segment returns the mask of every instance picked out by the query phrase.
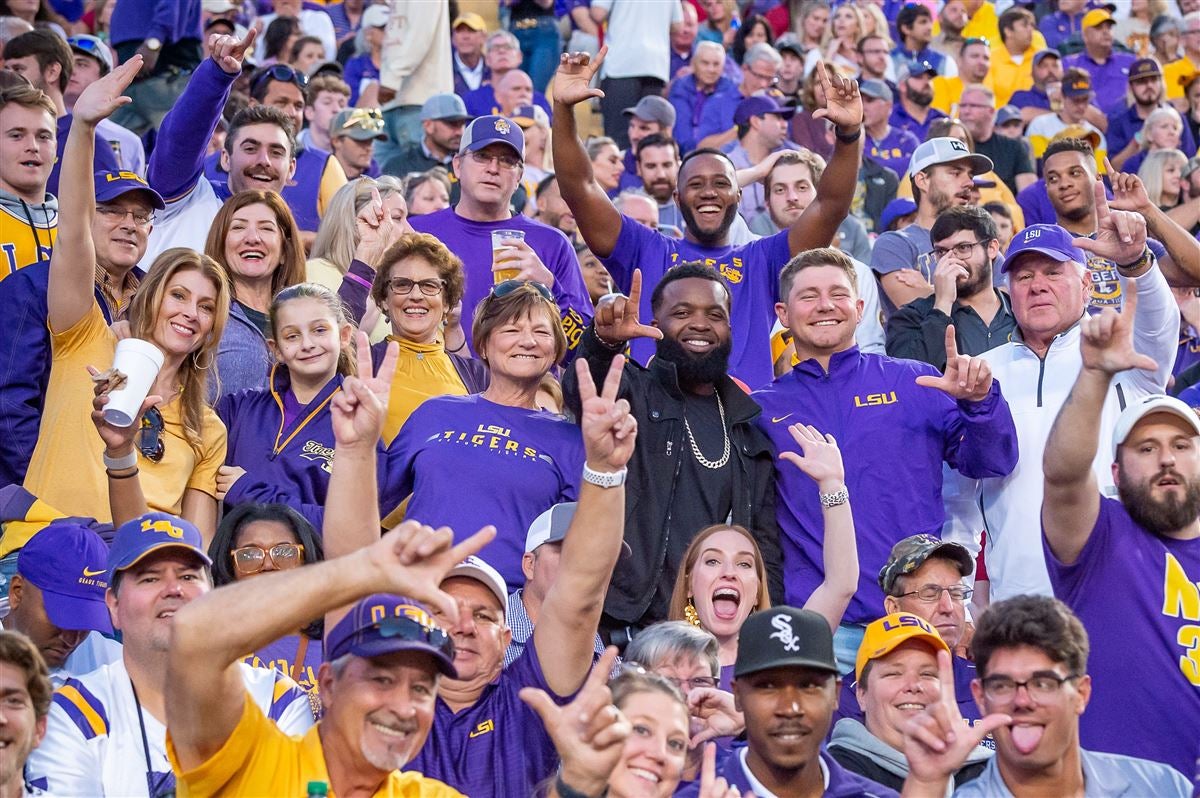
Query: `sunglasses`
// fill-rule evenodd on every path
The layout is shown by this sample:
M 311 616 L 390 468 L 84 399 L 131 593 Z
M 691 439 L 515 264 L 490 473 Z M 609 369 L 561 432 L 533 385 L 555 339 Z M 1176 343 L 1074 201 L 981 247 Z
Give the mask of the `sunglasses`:
M 545 299 L 551 303 L 555 302 L 553 294 L 544 284 L 531 280 L 525 280 L 509 279 L 495 285 L 491 292 L 491 296 L 498 298 L 502 298 L 526 286 L 529 286 Z
M 300 544 L 282 543 L 265 550 L 257 545 L 248 545 L 231 551 L 231 558 L 236 570 L 243 574 L 252 574 L 261 572 L 264 568 L 268 559 L 277 570 L 287 570 L 295 568 L 303 564 L 304 545 Z
M 396 639 L 408 642 L 419 642 L 427 644 L 437 649 L 452 661 L 455 653 L 453 641 L 445 631 L 435 626 L 427 626 L 412 618 L 404 616 L 388 616 L 369 626 L 359 629 L 346 642 L 361 638 L 367 631 L 373 629 L 383 638 Z M 335 659 L 343 653 L 339 648 L 327 653 L 328 659 Z
M 342 129 L 358 127 L 365 131 L 376 133 L 382 132 L 384 127 L 384 121 L 380 110 L 372 108 L 355 108 L 343 123 Z
M 161 411 L 156 407 L 152 407 L 143 415 L 140 426 L 138 448 L 141 454 L 152 462 L 156 463 L 160 462 L 165 452 L 165 442 L 163 438 L 164 421 Z
M 79 37 L 69 37 L 68 42 L 69 46 L 74 49 L 96 58 L 104 67 L 107 54 L 103 49 L 103 45 L 93 40 Z
M 270 80 L 295 83 L 302 90 L 306 89 L 308 82 L 308 77 L 302 72 L 298 71 L 286 64 L 276 64 L 260 71 L 254 78 L 251 84 L 251 94 L 255 93 Z

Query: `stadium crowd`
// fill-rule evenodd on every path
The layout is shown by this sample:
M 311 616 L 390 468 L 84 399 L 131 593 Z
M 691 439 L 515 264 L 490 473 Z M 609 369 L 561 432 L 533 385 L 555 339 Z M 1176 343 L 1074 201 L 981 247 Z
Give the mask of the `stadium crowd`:
M 0 796 L 469 796 L 479 798 L 1200 796 L 1200 0 L 0 0 L 0 413 Z

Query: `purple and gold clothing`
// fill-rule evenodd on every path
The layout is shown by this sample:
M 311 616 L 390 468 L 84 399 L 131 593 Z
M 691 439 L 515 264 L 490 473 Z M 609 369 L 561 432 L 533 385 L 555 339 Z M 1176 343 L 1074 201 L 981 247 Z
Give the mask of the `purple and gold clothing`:
M 318 693 L 318 683 L 317 672 L 324 658 L 323 640 L 309 638 L 302 633 L 285 636 L 261 648 L 257 651 L 243 658 L 243 662 L 252 667 L 274 669 L 288 675 L 305 691 L 311 694 Z M 298 661 L 301 652 L 304 658 Z
M 1069 605 L 1088 630 L 1091 646 L 1087 669 L 1093 681 L 1092 697 L 1080 722 L 1080 743 L 1085 749 L 1127 755 L 1165 763 L 1182 772 L 1192 772 L 1200 736 L 1200 640 L 1200 539 L 1178 540 L 1155 535 L 1136 523 L 1120 501 L 1101 497 L 1098 517 L 1085 546 L 1073 565 L 1061 564 L 1043 538 L 1046 562 L 1055 596 Z
M 753 388 L 768 384 L 773 376 L 770 342 L 770 330 L 775 321 L 774 306 L 778 296 L 778 274 L 791 256 L 786 231 L 739 246 L 709 247 L 684 239 L 673 239 L 623 216 L 618 241 L 611 255 L 601 259 L 621 292 L 629 293 L 634 268 L 641 268 L 643 280 L 641 319 L 653 318 L 649 300 L 654 288 L 669 268 L 679 263 L 698 260 L 717 269 L 725 279 L 732 296 L 731 318 L 733 346 L 729 362 L 729 373 Z M 640 337 L 632 342 L 632 354 L 644 365 L 655 352 L 655 342 Z
M 913 151 L 919 146 L 920 140 L 912 133 L 904 128 L 889 126 L 887 133 L 882 139 L 877 140 L 864 131 L 866 137 L 863 156 L 895 171 L 898 177 L 906 174 Z
M 521 562 L 528 527 L 536 517 L 555 503 L 576 500 L 584 459 L 580 429 L 560 415 L 492 403 L 481 395 L 460 397 L 437 397 L 427 400 L 413 412 L 387 450 L 387 484 L 382 492 L 383 505 L 388 511 L 412 493 L 405 516 L 434 527 L 449 526 L 460 541 L 489 523 L 497 527 L 497 536 L 488 548 L 488 560 L 505 579 L 511 592 L 524 584 Z
M 509 219 L 495 222 L 476 222 L 458 215 L 454 206 L 430 214 L 410 217 L 410 223 L 415 231 L 434 235 L 463 261 L 466 284 L 462 307 L 462 319 L 471 319 L 479 302 L 488 296 L 493 286 L 491 235 L 492 230 L 522 230 L 525 235 L 525 242 L 535 251 L 546 267 L 554 276 L 554 284 L 551 288 L 559 308 L 569 348 L 574 349 L 592 315 L 592 306 L 573 247 L 561 231 L 522 215 L 516 215 Z
M 957 401 L 938 389 L 916 385 L 917 376 L 939 374 L 928 364 L 860 352 L 856 346 L 831 355 L 828 372 L 814 359 L 804 361 L 766 388 L 752 394 L 764 411 L 756 421 L 780 451 L 795 448 L 787 425 L 800 421 L 836 438 L 845 458 L 846 484 L 853 501 L 860 567 L 858 587 L 844 616 L 846 623 L 867 623 L 879 617 L 884 597 L 875 577 L 888 558 L 893 544 L 908 534 L 924 533 L 940 536 L 945 518 L 942 496 L 943 461 L 970 478 L 1008 475 L 1015 467 L 1018 453 L 1013 419 L 996 381 L 985 398 L 978 402 Z M 800 607 L 823 580 L 824 521 L 816 484 L 798 469 L 786 463 L 777 468 L 777 516 L 781 531 L 786 603 Z

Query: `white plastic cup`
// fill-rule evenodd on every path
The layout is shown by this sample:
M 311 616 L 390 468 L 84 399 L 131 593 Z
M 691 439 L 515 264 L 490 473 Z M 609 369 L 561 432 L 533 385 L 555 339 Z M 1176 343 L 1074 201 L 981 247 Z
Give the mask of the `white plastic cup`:
M 138 417 L 142 403 L 146 399 L 164 361 L 164 355 L 154 344 L 135 338 L 127 338 L 118 341 L 112 367 L 126 375 L 126 382 L 123 387 L 110 393 L 104 411 L 105 420 L 113 426 L 130 427 Z

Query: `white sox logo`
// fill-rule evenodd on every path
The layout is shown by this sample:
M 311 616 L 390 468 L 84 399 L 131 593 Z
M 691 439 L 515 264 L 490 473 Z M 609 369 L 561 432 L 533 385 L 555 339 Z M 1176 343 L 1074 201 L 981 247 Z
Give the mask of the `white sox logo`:
M 785 651 L 799 651 L 799 640 L 794 633 L 791 624 L 791 620 L 787 615 L 779 614 L 772 617 L 771 624 L 777 631 L 772 633 L 769 637 L 780 641 Z

